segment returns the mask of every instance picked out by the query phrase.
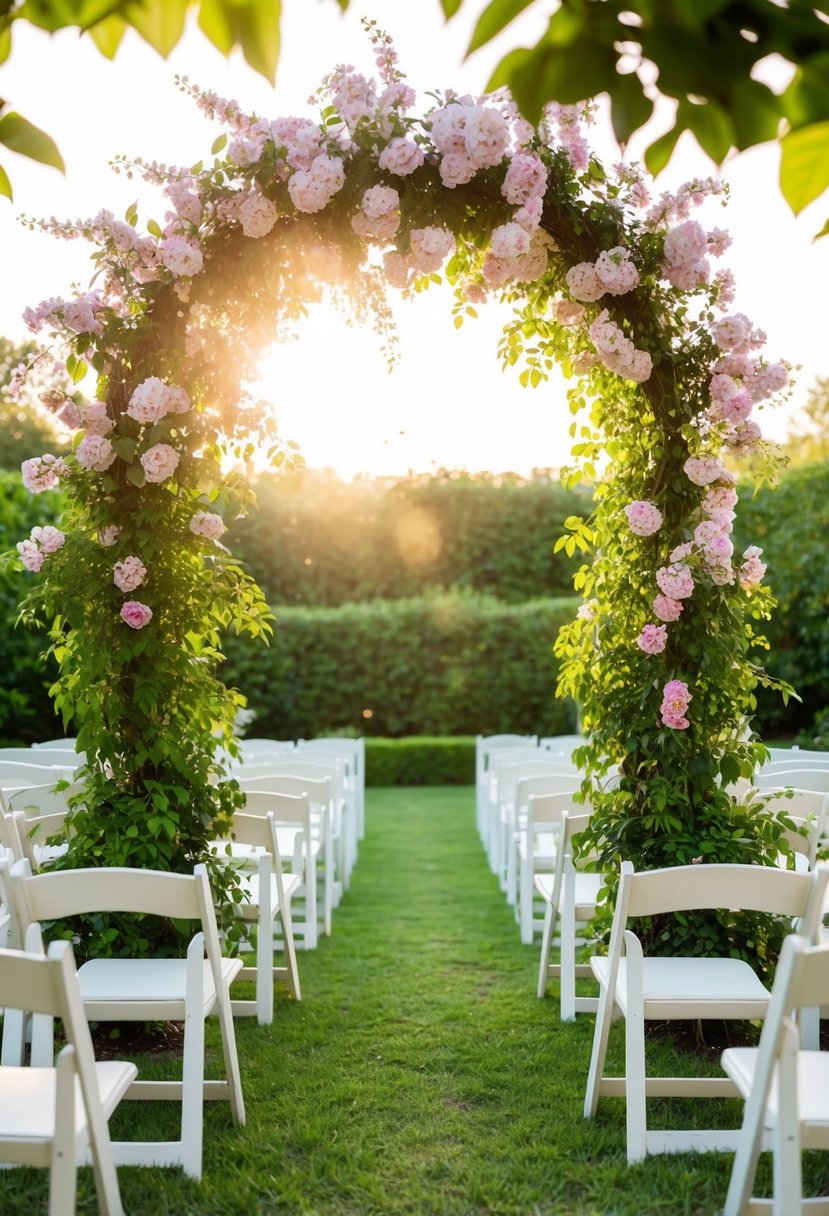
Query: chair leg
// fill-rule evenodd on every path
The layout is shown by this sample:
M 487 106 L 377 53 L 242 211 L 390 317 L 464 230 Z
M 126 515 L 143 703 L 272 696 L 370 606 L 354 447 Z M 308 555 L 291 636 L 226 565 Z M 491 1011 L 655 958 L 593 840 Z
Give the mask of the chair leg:
M 297 963 L 290 905 L 289 903 L 284 907 L 279 909 L 278 916 L 282 932 L 283 945 L 288 981 L 291 992 L 295 1000 L 301 1000 L 301 989 Z
M 182 1073 L 181 1164 L 185 1174 L 198 1180 L 202 1174 L 203 1152 L 203 1121 L 204 1043 L 205 1039 L 203 970 L 204 948 L 203 935 L 197 934 L 190 944 L 187 957 L 187 986 L 188 1001 L 185 1012 Z
M 537 990 L 538 999 L 545 996 L 548 976 L 549 958 L 551 950 L 556 916 L 552 902 L 548 901 L 545 904 L 545 912 L 541 948 L 541 955 L 539 967 Z
M 575 955 L 576 947 L 576 933 L 574 893 L 567 891 L 567 875 L 565 872 L 565 896 L 561 916 L 560 940 L 561 952 L 560 981 L 560 1017 L 562 1022 L 572 1022 L 576 1020 L 576 993 L 575 989 L 576 971 Z
M 797 1061 L 798 1035 L 791 1029 L 784 1031 L 777 1071 L 778 1077 L 778 1114 L 773 1143 L 773 1169 L 774 1185 L 773 1216 L 789 1216 L 802 1211 L 802 1165 L 797 1104 Z
M 607 988 L 603 986 L 600 994 L 595 1026 L 593 1043 L 584 1103 L 584 1118 L 591 1118 L 595 1116 L 598 1100 L 600 1082 L 603 1074 L 613 1010 L 613 1000 Z
M 305 858 L 305 920 L 304 939 L 305 949 L 315 949 L 318 942 L 317 878 L 317 863 L 309 848 Z
M 522 856 L 520 865 L 519 896 L 520 939 L 523 944 L 532 944 L 533 938 L 533 880 L 534 876 L 533 857 L 531 851 L 531 842 L 528 838 L 527 843 L 528 856 Z
M 77 1172 L 75 1140 L 75 1068 L 74 1048 L 66 1047 L 57 1060 L 56 1076 L 55 1132 L 52 1146 L 48 1209 L 49 1216 L 75 1216 Z
M 625 1016 L 626 1056 L 626 1102 L 627 1158 L 629 1165 L 645 1160 L 647 1154 L 646 1105 L 646 1078 L 644 1020 L 641 1009 L 641 1002 L 630 1000 Z
M 269 905 L 261 905 L 257 932 L 256 955 L 256 1000 L 258 1025 L 270 1025 L 273 1020 L 273 918 Z M 260 890 L 260 900 L 262 895 Z

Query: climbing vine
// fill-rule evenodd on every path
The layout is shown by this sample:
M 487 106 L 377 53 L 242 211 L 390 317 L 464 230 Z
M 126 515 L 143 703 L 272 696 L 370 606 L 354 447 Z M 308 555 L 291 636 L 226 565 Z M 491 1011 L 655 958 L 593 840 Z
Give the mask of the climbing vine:
M 637 164 L 602 167 L 586 143 L 591 106 L 547 106 L 538 130 L 530 127 L 504 92 L 478 99 L 446 92 L 419 118 L 390 41 L 369 22 L 379 80 L 337 67 L 319 88 L 320 117 L 260 118 L 182 79 L 181 87 L 210 118 L 225 125 L 208 162 L 188 169 L 120 160 L 116 168 L 158 184 L 167 199 L 164 218 L 140 227 L 135 207 L 121 221 L 106 211 L 79 225 L 44 224 L 62 237 L 83 236 L 94 243 L 95 287 L 73 299 L 49 299 L 26 315 L 33 331 L 51 334 L 75 383 L 94 383 L 94 401 L 55 400 L 61 420 L 77 432 L 72 455 L 26 460 L 23 479 L 33 493 L 62 484 L 70 504 L 60 529 L 44 529 L 18 546 L 23 564 L 40 575 L 22 610 L 27 619 L 47 622 L 61 671 L 53 696 L 87 754 L 87 791 L 76 810 L 72 860 L 183 867 L 202 856 L 240 797 L 217 760 L 217 742 L 232 750 L 233 719 L 244 698 L 217 680 L 222 634 L 229 628 L 267 637 L 272 623 L 262 595 L 221 543 L 225 520 L 251 507 L 244 462 L 265 447 L 276 464 L 293 459 L 264 404 L 244 396 L 259 350 L 327 289 L 374 322 L 381 341 L 390 341 L 386 288 L 418 293 L 443 274 L 455 287 L 457 326 L 493 294 L 516 304 L 500 353 L 528 385 L 541 386 L 556 362 L 572 380 L 574 479 L 596 481 L 596 510 L 589 520 L 571 518 L 564 548 L 588 556 L 576 579 L 584 606 L 555 644 L 564 662 L 559 693 L 576 698 L 589 741 L 580 755 L 597 809 L 593 829 L 608 861 L 630 856 L 639 865 L 772 857 L 783 823 L 733 799 L 728 788 L 752 771 L 763 749 L 750 735 L 755 686 L 766 678 L 752 655 L 772 605 L 759 548 L 735 555 L 730 537 L 738 491 L 725 454 L 766 454 L 755 408 L 787 388 L 787 367 L 762 356 L 763 336 L 745 315 L 730 312 L 735 288 L 729 271 L 713 267 L 729 246 L 727 233 L 692 217 L 724 193 L 719 182 L 704 179 L 658 197 Z M 611 765 L 621 774 L 612 791 L 602 785 Z

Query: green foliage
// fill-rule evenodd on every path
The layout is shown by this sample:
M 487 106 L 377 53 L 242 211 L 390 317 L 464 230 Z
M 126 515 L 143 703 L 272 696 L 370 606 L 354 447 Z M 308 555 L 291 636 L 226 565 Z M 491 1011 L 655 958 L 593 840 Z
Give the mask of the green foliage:
M 790 465 L 815 464 L 829 460 L 829 376 L 818 377 L 808 391 L 804 406 L 789 428 L 783 448 L 786 457 Z
M 369 736 L 397 737 L 411 735 L 459 736 L 514 731 L 545 734 L 568 733 L 573 729 L 574 708 L 553 699 L 557 666 L 551 650 L 557 631 L 574 612 L 574 600 L 539 600 L 520 605 L 505 605 L 490 597 L 454 593 L 416 599 L 349 604 L 338 608 L 278 608 L 276 633 L 268 652 L 228 638 L 225 680 L 241 689 L 256 715 L 253 733 L 278 738 L 308 737 L 337 733 L 345 728 Z
M 774 489 L 761 488 L 753 495 L 742 493 L 734 541 L 738 548 L 754 542 L 763 548 L 763 559 L 768 565 L 766 580 L 773 589 L 778 607 L 763 631 L 771 647 L 766 664 L 771 673 L 793 685 L 802 701 L 783 705 L 772 695 L 762 692 L 757 696 L 760 718 L 766 731 L 803 729 L 827 702 L 827 674 L 829 670 L 829 624 L 826 617 L 829 600 L 829 571 L 825 539 L 829 525 L 829 462 L 788 470 Z
M 0 737 L 16 742 L 30 742 L 62 733 L 47 692 L 58 673 L 53 659 L 45 663 L 41 655 L 47 646 L 47 638 L 17 625 L 19 603 L 33 583 L 34 575 L 0 564 L 0 672 Z M 19 473 L 0 472 L 0 552 L 10 549 L 28 536 L 33 527 L 54 524 L 60 512 L 60 496 L 53 491 L 34 498 L 23 487 Z
M 281 0 L 109 0 L 10 0 L 0 5 L 0 64 L 11 54 L 14 22 L 25 21 L 52 34 L 67 27 L 88 34 L 102 55 L 113 59 L 126 31 L 130 28 L 161 55 L 167 57 L 184 34 L 188 9 L 199 6 L 198 26 L 210 42 L 226 56 L 238 45 L 249 65 L 274 83 L 280 45 Z M 64 161 L 53 138 L 19 114 L 6 108 L 5 100 L 0 101 L 0 143 L 15 153 L 65 172 Z M 13 199 L 12 183 L 6 171 L 0 164 L 0 195 Z
M 441 473 L 394 480 L 361 479 L 350 485 L 325 474 L 303 471 L 285 475 L 261 477 L 257 485 L 258 510 L 232 526 L 228 542 L 244 561 L 272 604 L 332 606 L 355 600 L 410 597 L 429 589 L 463 588 L 495 595 L 511 604 L 542 595 L 559 596 L 570 594 L 575 563 L 553 552 L 565 516 L 590 509 L 586 492 L 561 488 L 555 475 L 540 473 L 528 480 L 509 475 Z
M 366 739 L 366 785 L 371 787 L 473 785 L 475 778 L 475 739 L 470 737 L 448 738 L 419 736 L 396 739 L 372 738 Z

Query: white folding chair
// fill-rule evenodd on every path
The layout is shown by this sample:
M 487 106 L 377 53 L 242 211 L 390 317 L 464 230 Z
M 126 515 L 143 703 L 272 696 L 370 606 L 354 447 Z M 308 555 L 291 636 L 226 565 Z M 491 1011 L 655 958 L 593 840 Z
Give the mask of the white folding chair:
M 229 1099 L 234 1123 L 244 1125 L 245 1115 L 228 987 L 242 968 L 242 961 L 221 956 L 213 902 L 205 867 L 198 865 L 192 875 L 120 868 L 83 869 L 46 872 L 32 876 L 25 860 L 12 866 L 9 884 L 13 910 L 28 946 L 33 946 L 31 926 L 84 914 L 104 912 L 154 915 L 200 925 L 184 958 L 96 958 L 83 964 L 78 973 L 81 993 L 87 1017 L 94 1021 L 184 1021 L 182 1081 L 136 1081 L 129 1087 L 128 1099 L 181 1099 L 181 1137 L 176 1141 L 118 1142 L 112 1146 L 118 1164 L 180 1165 L 188 1176 L 200 1178 L 202 1170 L 203 1128 L 203 1101 L 207 1098 Z M 226 1080 L 204 1080 L 204 1038 L 206 1017 L 213 1012 L 219 1017 Z
M 579 1012 L 595 1012 L 599 1006 L 597 996 L 576 996 L 576 979 L 593 978 L 590 963 L 576 963 L 577 948 L 585 943 L 579 932 L 587 929 L 596 912 L 599 893 L 604 883 L 603 874 L 583 868 L 596 862 L 595 855 L 577 854 L 577 839 L 589 825 L 590 813 L 575 814 L 565 810 L 562 814 L 559 845 L 554 873 L 535 874 L 535 887 L 545 904 L 545 910 L 537 990 L 538 997 L 543 998 L 549 979 L 558 978 L 560 983 L 560 1021 L 565 1022 L 573 1021 Z M 554 943 L 557 922 L 559 927 L 560 964 L 552 964 L 549 960 Z
M 490 735 L 477 735 L 475 740 L 476 750 L 476 818 L 479 834 L 485 847 L 487 847 L 487 818 L 489 802 L 489 792 L 488 775 L 492 759 L 502 750 L 523 747 L 536 748 L 538 743 L 537 737 L 512 733 L 502 733 Z
M 289 863 L 290 874 L 299 880 L 293 898 L 301 902 L 300 915 L 293 915 L 294 939 L 299 938 L 304 949 L 316 949 L 318 938 L 317 869 L 322 850 L 322 842 L 315 830 L 308 798 L 304 796 L 272 790 L 247 789 L 245 793 L 245 814 L 261 816 L 273 814 L 280 857 Z M 270 778 L 270 784 L 278 785 L 280 778 Z M 289 784 L 293 789 L 293 780 Z
M 518 780 L 512 804 L 506 813 L 512 820 L 512 830 L 507 832 L 506 891 L 507 904 L 516 908 L 516 919 L 520 922 L 519 874 L 522 857 L 526 857 L 528 809 L 530 798 L 562 793 L 575 793 L 582 783 L 579 774 L 563 771 L 554 773 L 543 772 L 534 776 L 523 777 Z M 550 854 L 550 867 L 552 864 L 552 854 Z
M 534 879 L 536 872 L 552 871 L 556 864 L 563 813 L 577 809 L 574 800 L 575 788 L 565 786 L 560 792 L 529 797 L 525 824 L 516 832 L 519 864 L 518 901 L 518 919 L 522 944 L 532 944 L 535 930 L 543 927 L 542 916 L 536 917 L 534 903 Z
M 273 1022 L 273 986 L 275 980 L 285 981 L 294 999 L 302 999 L 296 958 L 290 902 L 301 881 L 300 875 L 283 874 L 273 811 L 264 816 L 237 812 L 233 816 L 232 835 L 234 842 L 251 850 L 247 856 L 237 857 L 242 890 L 247 899 L 235 905 L 235 914 L 256 925 L 254 966 L 245 965 L 237 976 L 238 980 L 256 980 L 256 1000 L 231 999 L 233 1016 L 256 1016 L 261 1026 Z M 274 966 L 275 931 L 278 927 L 285 965 Z
M 653 1153 L 734 1149 L 738 1133 L 732 1130 L 648 1130 L 646 1116 L 647 1096 L 734 1096 L 734 1085 L 723 1078 L 671 1078 L 646 1076 L 645 1023 L 650 1020 L 763 1019 L 770 995 L 748 963 L 732 957 L 645 957 L 639 937 L 626 927 L 629 918 L 651 917 L 668 913 L 719 909 L 761 912 L 798 921 L 798 929 L 811 939 L 816 934 L 829 866 L 820 865 L 806 875 L 769 866 L 725 864 L 695 865 L 635 873 L 630 861 L 622 864 L 608 956 L 591 958 L 591 967 L 601 989 L 584 1108 L 585 1117 L 594 1117 L 600 1095 L 626 1097 L 628 1163 L 638 1162 Z M 603 1075 L 611 1022 L 617 1013 L 625 1018 L 625 1077 L 607 1078 Z
M 745 1100 L 743 1124 L 739 1135 L 723 1216 L 754 1216 L 762 1211 L 777 1216 L 802 1216 L 806 1213 L 829 1213 L 829 1197 L 803 1200 L 801 1150 L 806 1149 L 829 1149 L 829 1052 L 803 1049 L 793 1011 L 825 1005 L 829 996 L 829 945 L 814 946 L 805 938 L 792 934 L 784 942 L 758 1048 L 728 1048 L 722 1055 L 722 1066 Z M 773 1152 L 773 1199 L 750 1198 L 759 1157 L 765 1146 Z
M 560 776 L 568 779 L 568 783 L 579 783 L 580 779 L 569 763 L 544 755 L 536 750 L 533 757 L 509 755 L 497 758 L 491 769 L 491 795 L 493 802 L 491 829 L 494 837 L 492 855 L 495 871 L 502 890 L 508 891 L 507 875 L 509 854 L 516 823 L 516 794 L 519 781 L 535 776 Z
M 829 789 L 829 766 L 808 764 L 794 765 L 783 768 L 776 765 L 763 767 L 752 777 L 752 783 L 758 790 L 781 789 L 789 788 L 827 793 Z
M 0 949 L 0 1006 L 48 1018 L 61 1017 L 66 1044 L 55 1061 L 33 1060 L 30 1067 L 0 1064 L 0 1160 L 10 1164 L 44 1167 L 50 1169 L 49 1216 L 72 1216 L 76 1209 L 77 1166 L 90 1156 L 101 1216 L 122 1216 L 123 1211 L 108 1129 L 108 1119 L 133 1082 L 138 1070 L 133 1064 L 119 1061 L 95 1062 L 88 1024 L 83 1010 L 71 946 L 65 941 L 52 943 L 47 956 Z
M 347 772 L 349 781 L 354 791 L 356 814 L 357 840 L 363 840 L 365 835 L 365 737 L 352 738 L 333 736 L 326 736 L 309 739 L 299 739 L 296 746 L 298 751 L 313 751 L 327 752 L 347 760 L 349 765 Z
M 306 799 L 311 812 L 312 833 L 321 845 L 316 858 L 318 867 L 322 864 L 323 913 L 322 922 L 325 935 L 330 937 L 335 899 L 335 861 L 331 785 L 329 777 L 313 777 L 287 773 L 269 768 L 258 776 L 239 774 L 236 779 L 245 793 L 261 792 L 280 793 Z

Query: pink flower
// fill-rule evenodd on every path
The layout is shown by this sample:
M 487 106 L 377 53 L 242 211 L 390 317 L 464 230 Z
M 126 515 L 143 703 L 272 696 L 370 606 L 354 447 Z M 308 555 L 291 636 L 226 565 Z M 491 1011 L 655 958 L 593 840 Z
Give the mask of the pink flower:
M 152 618 L 153 614 L 151 609 L 146 605 L 138 601 L 132 601 L 123 602 L 119 615 L 124 622 L 134 629 L 140 629 L 147 625 Z
M 682 562 L 692 554 L 693 550 L 693 542 L 686 542 L 676 547 L 671 553 L 669 557 L 670 563 Z
M 688 728 L 689 722 L 684 716 L 692 697 L 686 684 L 679 680 L 672 680 L 665 684 L 663 691 L 663 698 L 661 706 L 662 723 L 672 729 L 684 730 Z
M 114 545 L 121 531 L 120 527 L 113 525 L 107 525 L 99 530 L 98 535 L 99 544 L 103 547 L 110 547 Z
M 254 190 L 244 198 L 238 208 L 238 218 L 245 236 L 256 239 L 266 236 L 273 228 L 278 217 L 277 209 L 273 202 L 258 192 Z
M 427 227 L 412 230 L 410 234 L 411 265 L 416 272 L 426 274 L 435 272 L 440 269 L 444 260 L 455 247 L 455 237 L 446 229 L 434 227 Z
M 362 211 L 357 212 L 352 218 L 351 223 L 352 230 L 359 236 L 379 243 L 386 244 L 393 238 L 399 229 L 400 221 L 400 212 L 395 210 L 375 218 L 371 218 Z
M 630 260 L 629 251 L 621 246 L 601 252 L 595 264 L 596 275 L 604 291 L 613 295 L 625 294 L 639 284 L 639 271 Z
M 443 155 L 439 168 L 442 183 L 448 189 L 452 189 L 459 185 L 467 184 L 474 177 L 476 170 L 475 164 L 462 152 L 451 152 Z
M 25 540 L 17 543 L 17 549 L 19 553 L 21 561 L 24 567 L 31 572 L 36 573 L 40 571 L 45 560 L 46 555 L 42 551 L 32 540 Z
M 288 192 L 297 211 L 312 214 L 324 209 L 330 200 L 344 185 L 345 177 L 342 159 L 322 153 L 315 157 L 307 169 L 299 169 L 288 180 Z
M 60 422 L 69 429 L 74 430 L 78 429 L 81 425 L 81 414 L 77 405 L 71 399 L 67 398 L 57 411 L 57 417 Z
M 659 620 L 666 622 L 672 622 L 678 620 L 683 611 L 683 604 L 678 600 L 660 594 L 655 597 L 652 606 L 654 613 Z
M 137 556 L 129 556 L 115 564 L 114 568 L 113 581 L 120 591 L 127 593 L 135 590 L 144 580 L 148 570 Z
M 689 457 L 684 463 L 683 468 L 690 481 L 699 486 L 707 486 L 716 481 L 722 476 L 724 468 L 720 460 L 714 457 Z
M 694 582 L 690 569 L 683 563 L 676 563 L 669 566 L 660 568 L 656 573 L 656 581 L 663 594 L 670 599 L 681 600 L 689 597 L 693 594 Z
M 423 164 L 424 156 L 422 148 L 412 139 L 408 137 L 394 137 L 379 156 L 378 164 L 380 169 L 398 176 L 405 176 L 410 174 Z
M 497 258 L 512 260 L 520 257 L 528 252 L 530 244 L 530 239 L 526 230 L 516 223 L 512 222 L 496 227 L 492 232 L 490 244 L 492 254 Z
M 588 601 L 580 605 L 576 615 L 578 619 L 589 621 L 593 621 L 597 615 L 596 607 L 594 601 Z
M 153 376 L 143 381 L 132 393 L 126 412 L 129 416 L 143 424 L 150 424 L 160 421 L 170 412 L 170 396 L 168 387 L 159 377 Z
M 584 303 L 597 301 L 604 293 L 605 289 L 596 272 L 594 264 L 589 262 L 584 262 L 571 267 L 566 273 L 566 281 L 572 296 L 577 300 Z
M 54 455 L 47 453 L 40 457 L 28 459 L 21 464 L 22 481 L 26 489 L 33 493 L 40 493 L 52 489 L 58 485 L 59 478 L 58 474 L 62 464 Z
M 62 547 L 65 541 L 65 534 L 53 526 L 48 525 L 41 527 L 35 526 L 31 532 L 31 539 L 38 544 L 43 553 L 47 555 L 52 554 Z
M 743 561 L 739 570 L 740 585 L 745 589 L 760 583 L 766 572 L 767 566 L 759 560 L 763 550 L 756 546 L 751 546 L 743 553 Z
M 159 249 L 160 258 L 165 267 L 175 276 L 192 276 L 199 273 L 203 267 L 203 256 L 198 244 L 183 237 L 174 235 L 166 238 L 161 242 Z
M 407 258 L 394 251 L 388 251 L 383 256 L 383 265 L 387 280 L 392 287 L 404 290 L 410 286 L 412 279 L 412 268 Z
M 168 444 L 159 443 L 154 445 L 140 456 L 140 462 L 144 470 L 146 481 L 152 483 L 162 483 L 171 476 L 179 464 L 180 454 Z
M 532 198 L 541 198 L 545 194 L 547 179 L 547 169 L 537 155 L 524 152 L 516 152 L 511 160 L 501 187 L 501 193 L 507 202 L 515 206 L 523 206 Z
M 652 370 L 652 359 L 648 352 L 637 349 L 616 323 L 609 319 L 608 311 L 604 309 L 588 329 L 601 361 L 608 369 L 625 378 L 641 383 L 648 379 Z
M 631 531 L 636 535 L 644 537 L 652 535 L 661 528 L 663 521 L 662 514 L 652 502 L 644 500 L 636 500 L 627 505 L 624 509 Z
M 663 250 L 664 257 L 663 274 L 677 289 L 689 291 L 704 285 L 708 282 L 710 270 L 706 255 L 708 251 L 707 237 L 700 224 L 695 221 L 687 221 L 668 232 L 665 238 Z
M 660 625 L 646 624 L 637 639 L 637 645 L 647 654 L 652 655 L 660 653 L 665 650 L 667 639 L 667 625 Z
M 88 403 L 83 407 L 81 421 L 87 433 L 105 436 L 114 428 L 115 422 L 109 415 L 107 403 L 99 401 L 93 401 Z
M 189 529 L 195 534 L 210 540 L 219 540 L 226 529 L 220 514 L 203 511 L 198 511 L 190 520 Z
M 561 299 L 553 305 L 553 317 L 560 324 L 568 326 L 576 325 L 583 319 L 585 312 L 584 306 L 575 301 Z
M 380 185 L 376 185 L 366 190 L 363 195 L 361 203 L 361 208 L 365 215 L 370 218 L 375 219 L 399 208 L 400 198 L 396 189 Z
M 116 453 L 111 442 L 106 437 L 94 434 L 86 434 L 76 450 L 76 458 L 79 465 L 83 468 L 97 472 L 102 472 L 109 468 L 116 458 Z

